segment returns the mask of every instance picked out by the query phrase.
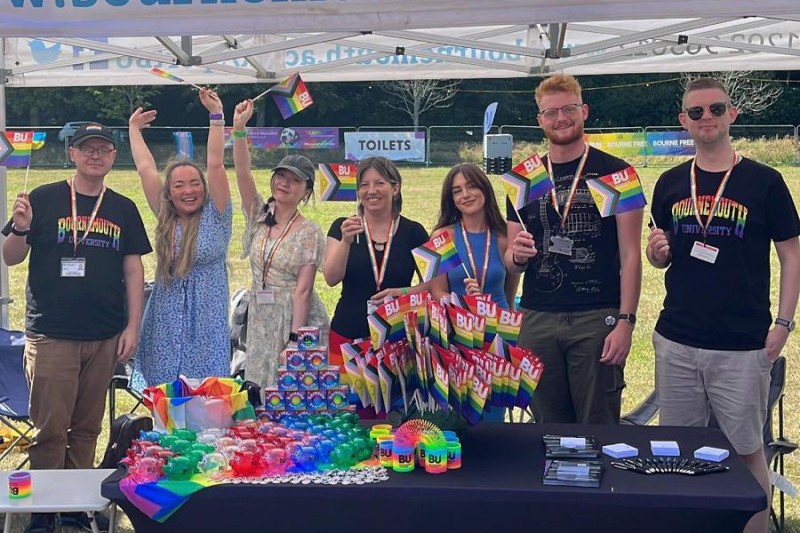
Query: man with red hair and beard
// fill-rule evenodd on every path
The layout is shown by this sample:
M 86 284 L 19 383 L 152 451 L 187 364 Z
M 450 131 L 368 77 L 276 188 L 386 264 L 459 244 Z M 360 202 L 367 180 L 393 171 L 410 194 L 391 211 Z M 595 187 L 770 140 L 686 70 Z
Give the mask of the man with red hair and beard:
M 641 261 L 640 244 L 643 214 L 642 208 L 602 218 L 585 180 L 602 177 L 629 167 L 629 163 L 588 145 L 584 139 L 584 124 L 590 109 L 583 103 L 580 84 L 573 76 L 558 74 L 543 81 L 536 90 L 535 97 L 539 110 L 537 120 L 549 142 L 549 153 L 542 159 L 556 188 L 518 212 L 508 203 L 508 246 L 505 256 L 506 265 L 510 272 L 524 273 L 521 307 L 525 314 L 518 345 L 530 349 L 542 359 L 545 369 L 533 400 L 533 412 L 537 422 L 579 423 L 618 423 L 624 382 L 623 367 L 629 352 L 641 287 Z

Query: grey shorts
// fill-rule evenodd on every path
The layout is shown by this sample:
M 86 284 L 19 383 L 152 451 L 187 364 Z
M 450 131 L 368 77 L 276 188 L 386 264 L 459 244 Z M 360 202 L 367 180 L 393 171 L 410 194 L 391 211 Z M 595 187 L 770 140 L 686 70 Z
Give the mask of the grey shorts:
M 763 449 L 763 429 L 766 417 L 771 365 L 765 349 L 745 351 L 729 351 L 700 349 L 673 342 L 654 332 L 653 339 L 656 360 L 655 367 L 656 388 L 658 395 L 660 425 L 680 426 L 708 426 L 712 413 L 721 429 L 738 455 L 748 455 Z

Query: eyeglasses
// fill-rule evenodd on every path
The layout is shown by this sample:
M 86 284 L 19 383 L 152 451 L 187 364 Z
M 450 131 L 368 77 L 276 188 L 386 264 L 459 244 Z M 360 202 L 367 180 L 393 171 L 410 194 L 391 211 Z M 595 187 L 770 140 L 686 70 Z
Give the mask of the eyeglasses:
M 709 112 L 715 117 L 720 117 L 728 110 L 728 104 L 725 102 L 717 102 L 709 105 L 708 108 Z M 703 116 L 705 112 L 705 108 L 702 106 L 696 106 L 684 110 L 684 112 L 691 120 L 696 121 L 700 120 Z
M 584 104 L 578 103 L 573 104 L 569 104 L 556 108 L 550 108 L 543 110 L 538 115 L 548 120 L 553 120 L 557 119 L 559 112 L 563 112 L 566 117 L 576 117 L 581 111 Z
M 77 149 L 85 156 L 91 157 L 97 155 L 101 157 L 107 157 L 115 150 L 104 147 L 102 148 L 95 148 L 87 146 L 82 146 Z

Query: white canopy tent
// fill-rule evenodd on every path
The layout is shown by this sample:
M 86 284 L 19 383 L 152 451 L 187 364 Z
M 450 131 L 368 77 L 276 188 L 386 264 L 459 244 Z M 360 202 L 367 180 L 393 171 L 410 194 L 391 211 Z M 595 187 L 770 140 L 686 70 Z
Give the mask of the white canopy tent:
M 156 84 L 169 82 L 147 73 L 155 65 L 193 83 L 270 83 L 298 71 L 306 81 L 344 81 L 434 78 L 472 78 L 542 76 L 555 71 L 585 74 L 722 70 L 790 70 L 800 66 L 800 9 L 796 0 L 686 0 L 660 1 L 602 0 L 327 0 L 0 0 L 0 130 L 5 129 L 5 87 Z M 7 326 L 8 276 L 5 266 L 0 266 L 0 291 L 3 326 Z M 0 197 L 6 198 L 5 167 L 0 167 Z M 4 202 L 0 208 L 0 220 L 7 216 Z

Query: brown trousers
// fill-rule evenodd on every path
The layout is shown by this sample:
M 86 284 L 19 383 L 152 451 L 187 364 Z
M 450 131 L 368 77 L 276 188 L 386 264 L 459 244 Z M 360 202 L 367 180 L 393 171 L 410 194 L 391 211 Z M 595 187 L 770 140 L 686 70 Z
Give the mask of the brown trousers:
M 116 353 L 119 335 L 105 340 L 91 341 L 56 339 L 43 336 L 31 336 L 26 341 L 24 362 L 26 375 L 30 388 L 30 403 L 29 414 L 38 432 L 29 452 L 32 469 L 88 469 L 94 466 L 95 450 L 104 414 L 106 392 L 115 368 L 117 359 Z

